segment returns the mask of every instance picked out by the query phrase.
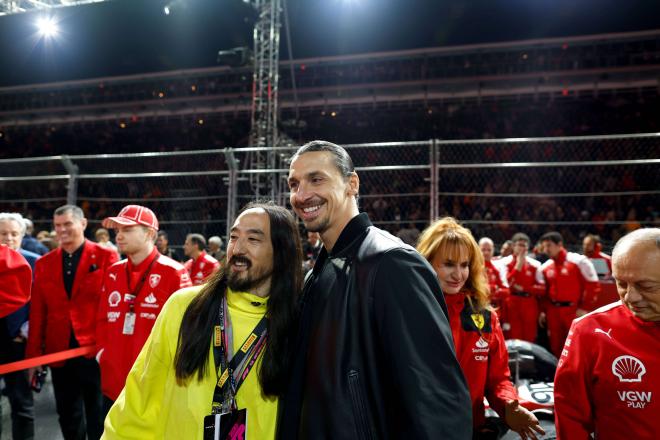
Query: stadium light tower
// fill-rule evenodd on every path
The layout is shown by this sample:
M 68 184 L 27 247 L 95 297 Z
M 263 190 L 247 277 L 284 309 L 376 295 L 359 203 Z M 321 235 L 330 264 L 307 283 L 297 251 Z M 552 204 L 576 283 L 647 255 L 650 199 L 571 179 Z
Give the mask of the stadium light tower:
M 257 170 L 269 169 L 273 170 L 277 168 L 277 151 L 271 148 L 278 146 L 279 140 L 277 124 L 278 116 L 279 53 L 282 6 L 282 0 L 253 0 L 249 2 L 255 7 L 258 17 L 254 27 L 253 37 L 254 53 L 253 85 L 250 147 L 266 148 L 270 150 L 258 150 L 250 153 L 248 167 Z M 252 174 L 250 182 L 255 195 L 269 195 L 273 200 L 277 200 L 280 196 L 278 173 L 272 172 L 269 176 L 259 173 Z
M 0 0 L 0 16 L 40 10 L 87 4 L 93 3 L 97 3 L 111 0 Z

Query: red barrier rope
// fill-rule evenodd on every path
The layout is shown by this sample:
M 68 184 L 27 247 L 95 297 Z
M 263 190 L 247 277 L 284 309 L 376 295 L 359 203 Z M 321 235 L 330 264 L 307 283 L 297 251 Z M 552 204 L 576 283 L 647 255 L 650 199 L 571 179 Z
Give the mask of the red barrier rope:
M 58 352 L 14 362 L 0 365 L 0 375 L 48 364 L 68 359 L 95 353 L 95 346 L 86 346 L 82 347 Z

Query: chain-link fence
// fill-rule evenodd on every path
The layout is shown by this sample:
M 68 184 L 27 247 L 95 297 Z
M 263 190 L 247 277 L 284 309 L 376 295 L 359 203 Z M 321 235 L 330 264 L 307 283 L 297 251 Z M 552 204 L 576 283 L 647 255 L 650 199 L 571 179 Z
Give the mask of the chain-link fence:
M 567 245 L 576 245 L 586 233 L 598 233 L 606 244 L 611 244 L 624 234 L 643 225 L 659 224 L 660 166 L 660 134 L 629 135 L 466 141 L 440 141 L 436 143 L 438 162 L 438 215 L 452 215 L 470 227 L 476 236 L 490 236 L 496 243 L 504 241 L 517 231 L 527 232 L 533 239 L 550 230 L 561 231 Z
M 450 214 L 470 227 L 476 237 L 489 236 L 499 244 L 517 231 L 525 231 L 534 239 L 547 230 L 560 230 L 568 244 L 576 244 L 585 232 L 599 233 L 606 243 L 611 243 L 628 230 L 644 225 L 659 224 L 660 164 L 660 134 L 638 135 L 491 140 L 406 142 L 345 145 L 355 164 L 361 181 L 359 203 L 377 225 L 410 240 L 434 218 Z M 0 211 L 17 211 L 33 219 L 36 230 L 51 229 L 52 210 L 68 201 L 76 203 L 84 209 L 90 222 L 89 233 L 97 228 L 104 217 L 115 214 L 127 203 L 145 204 L 155 211 L 172 244 L 181 246 L 187 232 L 226 236 L 228 218 L 257 194 L 269 197 L 274 194 L 278 203 L 288 204 L 286 181 L 289 160 L 296 148 L 276 148 L 278 169 L 248 169 L 251 149 L 231 149 L 108 155 L 63 156 L 5 160 L 0 163 Z M 263 190 L 273 182 L 277 182 L 275 191 Z

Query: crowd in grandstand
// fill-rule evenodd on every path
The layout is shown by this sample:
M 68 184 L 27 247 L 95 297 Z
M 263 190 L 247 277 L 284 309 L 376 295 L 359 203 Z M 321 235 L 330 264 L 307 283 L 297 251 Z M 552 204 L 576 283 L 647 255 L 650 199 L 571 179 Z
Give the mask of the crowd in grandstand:
M 374 106 L 326 108 L 302 111 L 301 117 L 306 123 L 305 128 L 289 130 L 293 139 L 333 138 L 342 143 L 427 140 L 432 138 L 456 140 L 461 139 L 474 139 L 590 135 L 654 132 L 660 131 L 660 124 L 654 116 L 658 105 L 658 93 L 611 95 L 604 93 L 601 97 L 586 96 L 575 94 L 551 100 L 546 97 L 522 97 L 508 101 L 478 102 L 414 103 L 382 107 Z M 89 154 L 95 152 L 117 152 L 164 151 L 247 146 L 250 120 L 248 114 L 203 115 L 139 119 L 121 119 L 102 122 L 86 122 L 67 124 L 0 128 L 0 157 L 31 157 L 62 154 Z M 285 110 L 282 120 L 292 117 Z M 597 155 L 608 157 L 606 151 Z M 547 156 L 549 151 L 537 153 Z

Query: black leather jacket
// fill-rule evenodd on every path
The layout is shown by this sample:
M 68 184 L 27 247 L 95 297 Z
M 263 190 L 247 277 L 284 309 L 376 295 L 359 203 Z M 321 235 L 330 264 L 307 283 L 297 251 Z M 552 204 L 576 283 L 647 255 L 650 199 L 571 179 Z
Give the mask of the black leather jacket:
M 386 232 L 373 227 L 364 213 L 352 219 L 341 234 L 331 254 L 323 250 L 313 270 L 306 280 L 302 303 L 301 322 L 292 358 L 292 373 L 289 388 L 279 403 L 278 439 L 291 439 L 470 439 L 472 435 L 471 404 L 468 390 L 455 353 L 445 304 L 435 273 L 427 261 L 412 248 Z

